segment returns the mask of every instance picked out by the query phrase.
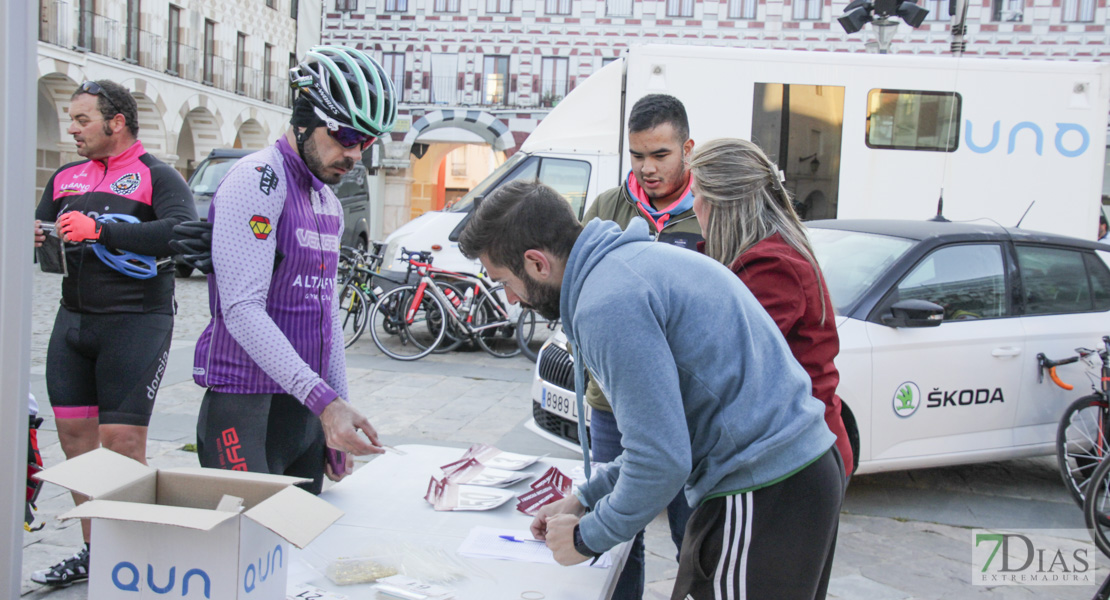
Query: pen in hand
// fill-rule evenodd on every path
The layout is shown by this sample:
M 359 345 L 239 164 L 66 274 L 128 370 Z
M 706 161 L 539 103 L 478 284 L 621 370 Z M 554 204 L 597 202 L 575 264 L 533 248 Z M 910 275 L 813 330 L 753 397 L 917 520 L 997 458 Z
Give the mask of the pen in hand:
M 522 539 L 509 535 L 499 535 L 498 537 L 502 539 L 507 541 L 519 543 L 534 542 L 543 544 L 546 543 L 542 540 L 532 539 Z

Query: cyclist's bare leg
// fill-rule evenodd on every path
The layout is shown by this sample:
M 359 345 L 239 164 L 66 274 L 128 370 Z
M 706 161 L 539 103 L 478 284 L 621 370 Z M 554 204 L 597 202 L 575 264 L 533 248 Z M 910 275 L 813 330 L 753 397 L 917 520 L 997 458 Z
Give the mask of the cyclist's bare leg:
M 60 444 L 67 459 L 71 459 L 93 450 L 100 446 L 99 430 L 99 418 L 83 418 L 81 419 L 56 419 L 56 423 Z M 83 519 L 81 523 L 84 542 L 89 542 L 91 526 L 89 520 Z M 74 505 L 78 505 L 88 500 L 87 496 L 73 492 Z

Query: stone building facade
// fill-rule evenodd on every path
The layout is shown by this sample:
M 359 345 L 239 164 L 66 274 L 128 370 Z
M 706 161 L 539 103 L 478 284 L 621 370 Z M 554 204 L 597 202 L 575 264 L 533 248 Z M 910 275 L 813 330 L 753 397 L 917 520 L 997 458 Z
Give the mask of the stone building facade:
M 138 101 L 141 140 L 148 151 L 187 174 L 215 147 L 262 148 L 283 132 L 289 119 L 288 67 L 293 57 L 319 41 L 322 0 L 175 0 L 171 3 L 148 0 L 39 0 L 38 84 L 37 195 L 58 166 L 78 158 L 72 138 L 67 134 L 69 97 L 84 80 L 111 79 L 129 88 Z

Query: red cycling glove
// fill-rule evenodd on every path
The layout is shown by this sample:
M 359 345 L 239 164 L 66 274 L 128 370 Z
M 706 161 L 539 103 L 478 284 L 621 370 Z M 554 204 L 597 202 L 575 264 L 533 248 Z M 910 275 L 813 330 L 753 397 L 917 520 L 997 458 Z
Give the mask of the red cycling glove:
M 57 221 L 57 227 L 67 239 L 71 242 L 95 241 L 99 239 L 102 224 L 98 222 L 86 215 L 77 211 L 70 211 L 62 215 Z

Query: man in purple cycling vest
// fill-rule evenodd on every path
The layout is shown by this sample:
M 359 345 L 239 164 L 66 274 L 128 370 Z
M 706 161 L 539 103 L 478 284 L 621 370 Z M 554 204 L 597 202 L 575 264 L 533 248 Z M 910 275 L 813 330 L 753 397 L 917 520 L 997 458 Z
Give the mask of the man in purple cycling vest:
M 366 417 L 349 404 L 343 340 L 335 285 L 344 211 L 328 184 L 337 183 L 377 138 L 392 130 L 397 107 L 391 81 L 377 61 L 352 48 L 320 46 L 310 49 L 303 61 L 289 72 L 293 87 L 299 91 L 289 129 L 275 144 L 239 160 L 220 183 L 207 216 L 212 223 L 212 274 L 208 281 L 212 320 L 197 343 L 193 379 L 207 389 L 197 421 L 198 453 L 203 467 L 293 475 L 313 480 L 303 487 L 318 494 L 325 475 L 336 481 L 352 469 L 350 455 L 383 453 L 376 432 Z

